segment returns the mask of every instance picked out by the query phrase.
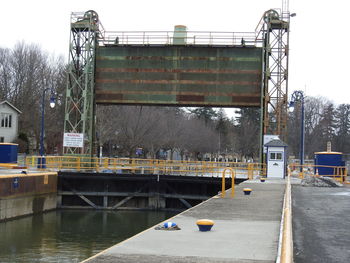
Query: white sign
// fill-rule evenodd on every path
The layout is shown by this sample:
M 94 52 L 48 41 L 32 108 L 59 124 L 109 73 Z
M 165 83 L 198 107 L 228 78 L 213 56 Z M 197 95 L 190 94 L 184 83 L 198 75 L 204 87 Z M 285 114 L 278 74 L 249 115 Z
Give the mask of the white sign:
M 84 142 L 84 135 L 81 133 L 64 133 L 63 144 L 64 147 L 78 147 L 83 148 Z

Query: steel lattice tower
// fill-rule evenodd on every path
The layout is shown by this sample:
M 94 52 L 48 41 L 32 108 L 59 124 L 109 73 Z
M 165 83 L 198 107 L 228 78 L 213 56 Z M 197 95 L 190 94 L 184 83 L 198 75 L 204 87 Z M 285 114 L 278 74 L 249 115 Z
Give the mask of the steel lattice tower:
M 93 150 L 95 118 L 94 88 L 95 70 L 95 53 L 98 39 L 100 36 L 100 26 L 97 13 L 93 11 L 88 11 L 84 13 L 72 13 L 71 18 L 70 43 L 67 86 L 66 91 L 66 103 L 64 129 L 64 133 L 79 133 L 84 135 L 84 148 L 72 147 L 64 147 L 63 154 L 80 154 L 89 156 L 93 156 Z
M 257 28 L 257 40 L 263 41 L 264 57 L 263 71 L 264 69 L 263 79 L 263 134 L 278 134 L 283 141 L 286 137 L 287 127 L 286 128 L 287 120 L 288 90 L 288 68 L 289 34 L 289 20 L 290 16 L 288 12 L 280 14 L 275 10 L 270 10 L 265 12 Z

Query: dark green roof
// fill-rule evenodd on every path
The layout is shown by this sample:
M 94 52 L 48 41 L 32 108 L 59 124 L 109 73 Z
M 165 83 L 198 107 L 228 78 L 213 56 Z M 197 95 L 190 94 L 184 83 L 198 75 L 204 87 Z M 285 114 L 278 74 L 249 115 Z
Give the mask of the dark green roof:
M 264 145 L 266 147 L 287 147 L 288 145 L 284 142 L 278 139 L 274 139 L 276 140 L 272 140 Z

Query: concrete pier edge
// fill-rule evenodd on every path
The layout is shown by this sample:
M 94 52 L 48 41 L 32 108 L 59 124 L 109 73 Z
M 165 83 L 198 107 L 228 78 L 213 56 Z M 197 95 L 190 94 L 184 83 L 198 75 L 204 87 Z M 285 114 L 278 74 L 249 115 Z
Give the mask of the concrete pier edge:
M 287 181 L 285 189 L 282 212 L 281 220 L 280 225 L 280 229 L 278 247 L 276 263 L 280 263 L 293 262 L 293 249 L 292 226 L 292 208 L 291 201 L 292 203 L 290 172 L 287 177 Z M 290 212 L 286 213 L 287 209 Z
M 141 235 L 149 230 L 154 229 L 155 225 L 152 226 L 144 230 L 139 233 L 128 238 L 112 246 L 107 248 L 92 256 L 80 262 L 80 263 L 84 263 L 101 255 L 106 251 L 112 248 L 128 241 L 129 240 Z M 190 208 L 185 210 L 178 214 L 174 215 L 174 216 L 164 220 L 157 224 L 158 225 L 160 225 L 168 221 L 191 210 L 196 208 L 198 206 L 202 205 L 202 204 L 210 201 L 211 199 L 216 198 L 220 198 L 220 195 L 218 194 Z M 230 191 L 232 189 L 227 189 L 226 192 Z
M 269 205 L 270 209 L 272 208 L 273 210 L 267 210 L 271 211 L 262 215 L 266 220 L 266 215 L 269 215 L 269 213 L 273 212 L 274 216 L 273 216 L 275 224 L 275 233 L 271 236 L 268 242 L 269 243 L 267 251 L 262 255 L 256 257 L 256 255 L 254 256 L 256 260 L 263 260 L 260 262 L 276 262 L 276 260 L 280 260 L 277 262 L 289 262 L 287 261 L 281 261 L 281 254 L 283 254 L 284 248 L 282 247 L 283 241 L 285 235 L 283 233 L 287 228 L 284 226 L 286 221 L 282 221 L 282 217 L 284 213 L 285 209 L 286 200 L 289 199 L 290 204 L 290 198 L 287 198 L 286 192 L 287 186 L 287 180 L 280 179 L 276 180 L 271 179 L 268 183 L 260 183 L 260 180 L 255 179 L 244 182 L 242 185 L 235 186 L 239 189 L 239 192 L 243 190 L 244 187 L 249 187 L 253 186 L 254 190 L 256 188 L 254 185 L 258 186 L 259 192 L 262 190 L 266 193 L 267 189 L 278 189 L 278 195 L 274 194 L 277 202 L 273 202 L 273 206 L 272 204 Z M 130 242 L 135 242 L 135 240 L 140 240 L 140 236 L 145 235 L 149 235 L 149 231 L 155 227 L 153 226 L 137 234 L 108 248 L 96 254 L 89 258 L 85 259 L 82 263 L 89 262 L 111 262 L 114 260 L 111 258 L 106 259 L 106 255 L 114 254 L 116 250 L 120 250 L 120 247 L 125 247 L 124 243 L 128 242 L 126 246 L 129 246 Z M 201 203 L 170 218 L 165 220 L 159 224 L 163 223 L 170 220 L 178 220 L 178 218 L 173 219 L 187 213 L 186 216 L 188 216 L 188 213 L 196 213 L 198 209 L 203 209 L 199 206 L 203 205 L 206 206 L 210 206 L 215 199 L 221 198 L 219 194 L 218 194 Z M 233 256 L 231 261 L 226 256 L 226 260 L 224 260 L 225 257 L 221 258 L 226 262 L 255 262 L 255 260 L 249 256 L 247 258 L 243 257 L 239 251 L 237 255 Z M 260 253 L 256 251 L 261 251 L 261 249 L 267 249 L 266 244 L 260 243 L 265 245 L 259 248 L 257 246 L 254 253 Z M 180 258 L 176 257 L 171 260 L 178 260 L 185 255 L 181 255 Z M 129 261 L 125 257 L 125 262 L 132 262 L 129 257 Z M 231 191 L 231 188 L 225 191 L 226 193 Z M 162 254 L 166 257 L 165 255 L 172 257 L 170 254 Z M 144 240 L 151 237 L 143 237 L 143 241 Z M 268 188 L 260 187 L 270 185 Z M 137 248 L 135 248 L 136 255 L 141 256 L 137 254 Z M 121 253 L 124 255 L 130 255 L 127 251 L 127 254 Z M 187 255 L 191 258 L 196 256 Z M 275 248 L 275 252 L 273 252 L 273 247 Z M 115 255 L 121 255 L 119 252 Z M 241 200 L 242 196 L 237 199 Z M 214 258 L 211 256 L 207 259 L 210 260 L 209 258 Z M 280 206 L 276 206 L 279 202 Z M 261 202 L 260 198 L 258 199 L 260 203 Z M 270 221 L 272 219 L 268 216 Z M 201 260 L 206 259 L 202 257 Z M 277 187 L 278 184 L 281 187 Z M 255 239 L 253 243 L 257 241 Z M 276 246 L 270 246 L 274 244 Z M 162 255 L 161 253 L 157 255 Z M 289 242 L 291 241 L 289 238 Z M 244 259 L 248 261 L 242 260 Z
M 57 208 L 57 173 L 55 172 L 38 171 L 30 172 L 26 171 L 23 173 L 17 170 L 0 170 L 0 222 L 3 222 L 21 217 L 52 210 Z

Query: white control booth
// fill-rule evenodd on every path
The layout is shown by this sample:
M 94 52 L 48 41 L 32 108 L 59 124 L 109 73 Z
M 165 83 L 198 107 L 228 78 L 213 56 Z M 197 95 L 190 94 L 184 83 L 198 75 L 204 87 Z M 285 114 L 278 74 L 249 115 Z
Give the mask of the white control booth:
M 287 164 L 287 144 L 282 141 L 278 139 L 274 139 L 263 145 L 266 147 L 266 151 L 267 173 L 267 177 L 270 178 L 285 178 L 287 169 L 286 170 Z

